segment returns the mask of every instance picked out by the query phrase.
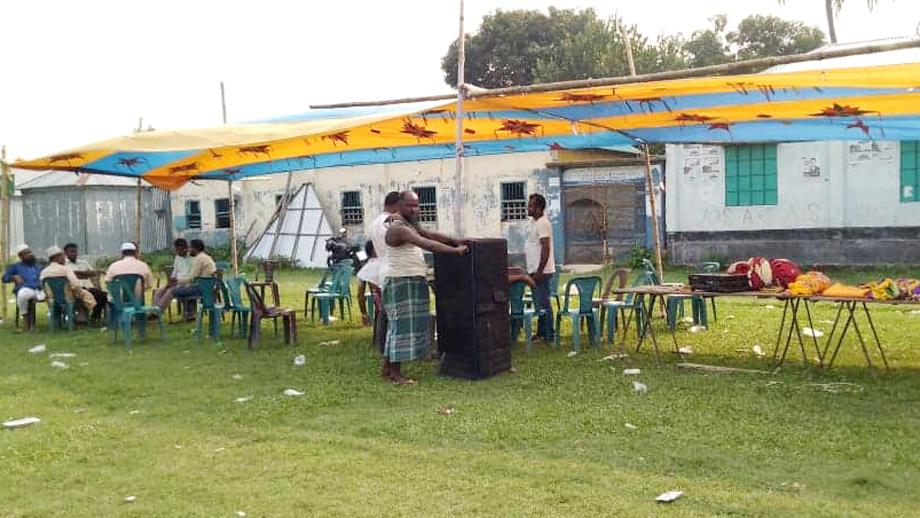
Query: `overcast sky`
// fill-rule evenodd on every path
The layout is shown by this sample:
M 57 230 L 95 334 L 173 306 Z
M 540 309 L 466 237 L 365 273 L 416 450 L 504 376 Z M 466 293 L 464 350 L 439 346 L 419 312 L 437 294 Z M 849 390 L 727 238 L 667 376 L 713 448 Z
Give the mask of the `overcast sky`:
M 205 0 L 12 0 L 3 2 L 0 46 L 3 50 L 0 77 L 0 143 L 7 144 L 10 158 L 31 158 L 130 132 L 140 118 L 159 129 L 213 126 L 221 123 L 219 81 L 226 82 L 229 121 L 244 121 L 304 111 L 310 104 L 401 97 L 449 92 L 440 69 L 440 59 L 457 34 L 458 2 L 454 0 L 217 1 Z M 775 0 L 660 0 L 618 1 L 466 0 L 467 32 L 474 32 L 483 15 L 496 9 L 593 7 L 604 16 L 618 13 L 645 34 L 689 33 L 709 25 L 708 17 L 720 13 L 728 14 L 730 28 L 750 13 L 772 14 L 826 28 L 822 0 L 789 0 L 781 8 Z M 840 42 L 913 35 L 920 20 L 920 2 L 913 0 L 882 0 L 870 15 L 863 0 L 849 0 L 837 21 Z

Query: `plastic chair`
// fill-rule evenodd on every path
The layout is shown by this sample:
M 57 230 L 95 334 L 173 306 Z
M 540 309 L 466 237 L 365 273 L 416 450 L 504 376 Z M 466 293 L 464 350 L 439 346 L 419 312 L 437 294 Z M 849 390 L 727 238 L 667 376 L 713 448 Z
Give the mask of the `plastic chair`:
M 340 314 L 342 319 L 345 320 L 345 308 L 347 304 L 349 319 L 352 317 L 351 298 L 351 292 L 350 287 L 353 268 L 349 265 L 344 267 L 341 264 L 336 266 L 333 272 L 332 281 L 328 291 L 321 292 L 313 294 L 313 302 L 310 313 L 311 317 L 311 321 L 315 320 L 315 313 L 316 305 L 319 304 L 319 311 L 321 320 L 323 324 L 328 324 L 330 315 L 334 308 L 333 304 L 339 301 Z
M 690 299 L 693 322 L 704 327 L 708 327 L 708 318 L 706 305 L 704 298 L 710 298 L 713 308 L 713 312 L 714 320 L 716 317 L 715 298 L 689 294 L 687 295 L 672 295 L 667 297 L 667 303 L 668 325 L 671 330 L 675 329 L 678 318 L 683 318 L 684 314 L 684 302 Z M 694 273 L 715 273 L 720 271 L 721 265 L 717 262 L 705 262 L 694 265 Z
M 142 340 L 146 337 L 146 324 L 148 315 L 154 315 L 159 325 L 161 342 L 165 337 L 165 332 L 160 308 L 156 306 L 145 306 L 141 295 L 138 295 L 138 287 L 140 287 L 140 293 L 143 294 L 143 278 L 139 275 L 118 275 L 107 287 L 110 296 L 112 307 L 109 326 L 113 331 L 113 342 L 117 342 L 119 329 L 123 332 L 123 338 L 127 346 L 131 345 L 133 323 L 136 319 L 139 324 L 139 335 Z
M 554 274 L 548 287 L 549 295 L 551 299 L 555 299 L 557 313 L 561 307 L 560 301 L 559 290 L 562 272 L 562 266 L 556 265 Z M 524 295 L 524 302 L 526 306 L 533 306 L 533 293 Z
M 201 277 L 194 280 L 199 290 L 201 303 L 197 306 L 195 332 L 199 339 L 203 337 L 202 330 L 203 323 L 205 316 L 207 316 L 209 325 L 209 334 L 212 339 L 220 341 L 220 327 L 224 310 L 224 304 L 217 304 L 216 295 L 216 291 L 218 284 L 218 279 L 211 277 Z
M 581 320 L 587 320 L 590 344 L 596 348 L 599 328 L 597 314 L 593 304 L 595 295 L 599 290 L 602 280 L 596 276 L 589 277 L 580 277 L 571 279 L 566 285 L 563 301 L 563 307 L 556 317 L 556 345 L 559 346 L 560 340 L 561 321 L 564 316 L 571 319 L 573 344 L 576 352 L 580 351 L 580 325 Z M 579 300 L 577 308 L 571 308 L 572 290 L 574 286 Z
M 305 291 L 304 314 L 304 318 L 309 317 L 310 307 L 310 297 L 320 293 L 326 293 L 330 290 L 331 282 L 331 278 L 335 271 L 335 267 L 331 267 L 326 270 L 318 284 L 313 288 L 309 288 Z M 315 309 L 315 300 L 313 305 Z
M 261 320 L 265 318 L 270 318 L 273 322 L 275 336 L 277 336 L 277 318 L 283 319 L 285 344 L 290 344 L 296 341 L 296 314 L 294 310 L 288 308 L 270 307 L 266 306 L 261 296 L 252 284 L 244 281 L 244 285 L 248 294 L 252 308 L 252 320 L 249 332 L 249 348 L 253 349 L 260 339 L 261 331 Z
M 512 341 L 516 342 L 522 328 L 524 329 L 526 344 L 526 351 L 530 352 L 532 346 L 533 324 L 533 320 L 537 313 L 532 309 L 525 307 L 524 296 L 527 285 L 525 282 L 519 281 L 512 284 L 509 289 L 510 320 L 511 322 L 511 337 Z
M 234 331 L 238 330 L 240 338 L 248 335 L 249 319 L 252 311 L 251 307 L 247 306 L 243 303 L 242 292 L 242 286 L 246 281 L 245 276 L 231 277 L 226 281 L 220 284 L 225 303 L 225 309 L 231 311 L 231 338 L 234 334 Z
M 376 308 L 373 297 L 373 293 L 369 292 L 365 294 L 365 300 L 366 312 L 368 316 L 368 323 L 371 328 L 374 328 L 376 321 Z
M 600 334 L 603 334 L 605 321 L 607 326 L 608 341 L 612 343 L 613 332 L 617 327 L 617 312 L 618 310 L 625 315 L 625 310 L 631 308 L 631 305 L 626 304 L 623 299 L 625 295 L 619 294 L 613 299 L 610 298 L 610 294 L 613 289 L 615 282 L 618 289 L 624 289 L 628 282 L 628 277 L 630 270 L 625 268 L 620 268 L 615 271 L 607 282 L 599 299 L 594 299 L 593 306 L 600 311 Z
M 43 286 L 46 292 L 49 292 L 49 318 L 51 329 L 56 330 L 62 329 L 66 326 L 67 330 L 73 330 L 75 318 L 75 305 L 72 295 L 67 291 L 68 281 L 67 277 L 49 277 L 43 280 Z

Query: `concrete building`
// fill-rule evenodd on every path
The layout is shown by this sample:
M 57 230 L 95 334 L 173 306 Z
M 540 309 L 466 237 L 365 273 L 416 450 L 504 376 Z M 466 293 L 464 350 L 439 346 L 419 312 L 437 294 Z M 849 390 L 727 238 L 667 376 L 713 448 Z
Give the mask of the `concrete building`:
M 635 245 L 651 246 L 649 215 L 645 202 L 644 163 L 638 163 L 632 150 L 553 151 L 473 157 L 465 158 L 462 201 L 465 235 L 477 237 L 505 237 L 514 260 L 520 261 L 528 227 L 526 212 L 527 197 L 532 193 L 543 193 L 548 199 L 548 215 L 553 223 L 556 259 L 560 262 L 600 263 L 603 259 L 604 233 L 609 234 L 608 247 L 612 256 L 622 256 Z M 421 198 L 423 223 L 446 233 L 455 233 L 454 205 L 457 201 L 454 182 L 455 168 L 453 159 L 333 168 L 295 172 L 291 179 L 292 192 L 305 183 L 312 184 L 334 228 L 345 225 L 356 242 L 364 242 L 367 224 L 382 210 L 383 197 L 391 190 L 415 189 Z M 226 183 L 204 182 L 199 185 L 188 185 L 172 194 L 175 229 L 186 237 L 202 237 L 210 243 L 227 243 L 229 223 L 225 219 L 229 204 Z M 286 185 L 287 174 L 248 178 L 237 183 L 239 233 L 249 245 L 265 230 L 277 208 Z M 660 177 L 662 163 L 655 161 L 656 177 Z
M 698 145 L 668 145 L 666 151 L 667 175 L 667 229 L 670 260 L 681 264 L 709 259 L 731 260 L 753 256 L 785 257 L 808 264 L 920 264 L 920 151 L 916 142 L 890 142 L 878 140 L 716 146 Z M 826 68 L 920 62 L 920 50 L 909 49 L 893 52 L 788 65 L 770 70 L 776 72 Z

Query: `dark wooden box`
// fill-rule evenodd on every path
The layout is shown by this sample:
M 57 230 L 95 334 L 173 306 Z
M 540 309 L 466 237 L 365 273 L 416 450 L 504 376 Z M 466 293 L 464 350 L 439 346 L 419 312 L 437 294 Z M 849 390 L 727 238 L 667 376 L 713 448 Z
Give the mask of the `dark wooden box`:
M 741 292 L 750 290 L 748 279 L 746 275 L 742 275 L 718 273 L 706 273 L 704 274 L 693 274 L 689 275 L 689 284 L 692 289 L 698 291 L 721 292 Z

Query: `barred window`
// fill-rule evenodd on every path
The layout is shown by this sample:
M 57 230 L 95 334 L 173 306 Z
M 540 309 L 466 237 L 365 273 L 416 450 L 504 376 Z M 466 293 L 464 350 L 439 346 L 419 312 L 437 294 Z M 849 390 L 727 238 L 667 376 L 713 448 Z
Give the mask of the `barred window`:
M 201 216 L 200 201 L 196 200 L 186 200 L 185 205 L 186 229 L 201 229 Z
M 437 200 L 435 187 L 415 187 L 413 190 L 419 198 L 419 205 L 420 211 L 419 218 L 419 222 L 428 223 L 437 223 Z
M 364 214 L 360 191 L 347 191 L 342 192 L 341 215 L 342 225 L 359 225 L 363 224 L 363 220 Z
M 229 198 L 222 198 L 220 199 L 216 199 L 214 203 L 215 209 L 215 228 L 222 229 L 230 228 L 231 224 L 230 206 L 230 202 Z
M 525 220 L 527 217 L 527 203 L 526 186 L 525 182 L 514 182 L 510 183 L 501 183 L 501 221 L 514 221 Z

